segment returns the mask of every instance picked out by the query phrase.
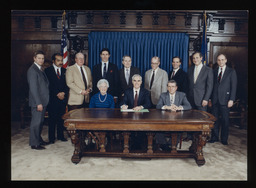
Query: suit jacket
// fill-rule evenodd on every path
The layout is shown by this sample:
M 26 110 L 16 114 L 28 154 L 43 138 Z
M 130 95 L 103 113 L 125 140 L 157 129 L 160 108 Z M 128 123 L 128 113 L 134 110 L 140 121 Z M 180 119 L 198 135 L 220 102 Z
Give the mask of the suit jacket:
M 109 62 L 108 67 L 107 73 L 106 76 L 106 81 L 107 79 L 109 83 L 109 87 L 107 92 L 113 96 L 119 96 L 119 90 L 118 88 L 120 87 L 119 82 L 119 75 L 117 66 L 114 64 Z M 93 94 L 95 94 L 99 92 L 98 87 L 97 89 L 97 84 L 100 79 L 103 79 L 102 75 L 101 62 L 93 67 Z
M 202 105 L 202 100 L 204 100 L 208 101 L 211 96 L 213 87 L 213 72 L 211 68 L 204 65 L 203 66 L 197 78 L 197 80 L 195 84 L 194 81 L 194 71 L 195 65 L 194 65 L 189 68 L 188 73 L 189 87 L 188 98 L 191 104 L 193 101 L 197 107 Z
M 190 110 L 192 108 L 189 102 L 186 97 L 186 94 L 183 92 L 176 91 L 175 96 L 174 104 L 177 106 L 182 106 L 183 108 L 183 110 Z M 164 105 L 171 106 L 170 100 L 170 96 L 169 91 L 166 92 L 161 94 L 161 95 L 156 107 L 157 109 L 161 109 Z
M 27 72 L 27 77 L 29 88 L 29 106 L 34 107 L 35 107 L 40 104 L 42 104 L 44 107 L 48 105 L 49 99 L 49 82 L 45 73 L 42 71 L 33 63 L 30 67 Z
M 172 69 L 171 72 L 169 74 L 169 80 L 173 79 L 174 80 L 177 82 L 178 89 L 176 90 L 179 91 L 183 92 L 187 94 L 188 92 L 188 82 L 187 73 L 180 68 L 176 73 L 172 79 L 171 77 L 172 73 Z
M 146 109 L 150 108 L 151 106 L 149 91 L 143 88 L 140 88 L 140 90 L 138 98 L 137 106 L 142 106 Z M 125 91 L 124 96 L 124 98 L 122 102 L 121 101 L 120 106 L 124 105 L 122 104 L 128 105 L 129 110 L 130 109 L 134 108 L 134 95 L 133 88 L 129 88 Z
M 119 70 L 120 84 L 121 88 L 120 86 L 120 95 L 124 94 L 125 90 L 129 88 L 133 88 L 132 80 L 132 76 L 136 74 L 142 75 L 140 73 L 140 72 L 139 68 L 131 66 L 130 71 L 129 83 L 128 86 L 125 78 L 124 68 L 123 68 Z
M 67 67 L 66 76 L 66 83 L 70 90 L 69 91 L 68 105 L 79 105 L 83 104 L 84 99 L 86 103 L 89 103 L 89 98 L 90 98 L 89 94 L 84 96 L 85 95 L 80 94 L 80 91 L 85 88 L 84 82 L 82 78 L 82 75 L 80 71 L 77 67 L 75 63 L 73 66 Z M 92 78 L 90 68 L 84 65 L 82 66 L 85 68 L 87 76 L 87 89 L 91 88 L 92 90 Z
M 151 76 L 153 69 L 146 71 L 145 76 L 145 81 L 144 88 L 150 91 L 151 97 L 151 100 L 154 105 L 156 105 L 158 102 L 159 98 L 161 94 L 162 93 L 167 91 L 168 75 L 166 71 L 160 68 L 159 68 L 156 74 L 155 75 L 153 84 L 151 90 L 150 90 L 150 86 Z
M 54 108 L 54 107 L 58 108 L 58 104 L 62 104 L 63 107 L 65 107 L 67 103 L 69 91 L 68 85 L 67 87 L 66 83 L 66 78 L 65 73 L 66 75 L 66 69 L 62 67 L 61 68 L 61 75 L 59 80 L 53 66 L 51 66 L 47 68 L 46 67 L 45 72 L 49 81 L 49 86 L 50 98 L 48 108 Z M 57 96 L 57 94 L 60 92 L 64 92 L 65 94 L 65 98 L 62 100 L 60 100 Z
M 221 105 L 227 105 L 228 101 L 231 100 L 235 101 L 236 96 L 237 82 L 237 75 L 235 70 L 226 66 L 226 68 L 221 80 L 219 84 L 218 81 L 218 69 L 217 67 L 214 71 L 214 84 L 212 96 L 212 104 L 216 104 L 218 100 Z

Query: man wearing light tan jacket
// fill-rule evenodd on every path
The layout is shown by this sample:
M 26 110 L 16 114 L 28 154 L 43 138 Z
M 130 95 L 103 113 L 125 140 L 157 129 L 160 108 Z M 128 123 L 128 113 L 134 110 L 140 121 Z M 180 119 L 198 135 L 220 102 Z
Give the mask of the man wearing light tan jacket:
M 83 54 L 79 52 L 79 53 L 76 54 L 75 59 L 75 64 L 67 68 L 66 75 L 66 81 L 67 85 L 70 89 L 69 92 L 68 107 L 68 111 L 80 108 L 84 108 L 89 106 L 89 99 L 90 93 L 92 90 L 92 79 L 91 72 L 90 68 L 85 65 L 84 64 L 84 59 L 85 59 Z

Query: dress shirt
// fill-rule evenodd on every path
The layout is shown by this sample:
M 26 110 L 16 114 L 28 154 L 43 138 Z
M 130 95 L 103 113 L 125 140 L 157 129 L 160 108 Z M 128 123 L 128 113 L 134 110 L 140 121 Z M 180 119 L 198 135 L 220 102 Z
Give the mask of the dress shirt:
M 128 68 L 124 68 L 124 72 L 125 78 L 126 79 L 126 73 L 127 75 L 127 72 L 130 77 L 130 67 Z M 128 83 L 126 84 L 130 84 L 129 83 L 129 78 L 128 76 L 128 80 L 126 80 Z
M 173 69 L 171 76 L 172 78 L 176 75 L 177 71 L 181 68 L 176 68 L 178 69 Z M 174 76 L 172 76 L 173 74 L 173 70 L 174 72 Z
M 108 71 L 108 67 L 109 61 L 105 62 L 107 63 L 102 62 L 101 71 L 102 69 L 102 75 L 103 77 L 104 70 L 104 66 L 106 63 L 106 73 Z
M 220 78 L 222 78 L 226 68 L 226 65 L 225 65 L 222 67 L 219 67 L 218 72 L 218 76 L 221 71 L 221 68 L 222 68 L 222 77 Z
M 41 68 L 40 64 L 39 66 L 35 61 L 34 63 L 39 69 L 40 70 L 42 71 Z
M 197 69 L 197 77 L 198 79 L 198 74 L 199 76 L 201 70 L 203 66 L 202 62 L 201 65 L 200 63 L 197 67 L 195 64 L 194 73 L 194 79 L 195 81 L 196 71 Z
M 138 89 L 133 88 L 134 97 L 135 99 L 136 92 L 134 91 L 137 91 L 137 95 L 139 99 L 139 97 L 140 88 Z
M 57 74 L 57 68 L 59 71 L 60 76 L 61 74 L 61 67 L 57 67 L 53 62 L 53 66 L 56 74 Z

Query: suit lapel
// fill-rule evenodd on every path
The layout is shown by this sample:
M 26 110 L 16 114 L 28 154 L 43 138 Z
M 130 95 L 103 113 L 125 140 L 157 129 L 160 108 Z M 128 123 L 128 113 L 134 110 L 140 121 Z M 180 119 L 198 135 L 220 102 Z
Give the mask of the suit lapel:
M 179 106 L 179 102 L 180 98 L 177 92 L 176 91 L 174 103 L 176 106 Z
M 230 68 L 226 66 L 226 68 L 222 76 L 222 78 L 220 82 L 221 84 L 222 81 L 223 79 L 224 81 L 231 70 Z
M 200 78 L 204 72 L 205 68 L 205 66 L 203 65 L 198 75 L 197 80 L 200 79 Z M 194 71 L 193 70 L 193 72 L 194 72 Z M 197 81 L 196 82 L 197 84 Z
M 168 106 L 172 105 L 170 103 L 170 95 L 168 91 L 167 91 L 165 99 L 166 101 L 165 102 L 167 106 Z
M 74 69 L 76 73 L 77 76 L 78 74 L 78 78 L 79 77 L 81 82 L 83 83 L 82 75 L 81 74 L 80 69 L 79 71 L 76 65 L 74 65 Z
M 161 77 L 162 72 L 160 68 L 159 68 L 156 74 L 155 73 L 154 81 L 156 84 L 157 80 Z

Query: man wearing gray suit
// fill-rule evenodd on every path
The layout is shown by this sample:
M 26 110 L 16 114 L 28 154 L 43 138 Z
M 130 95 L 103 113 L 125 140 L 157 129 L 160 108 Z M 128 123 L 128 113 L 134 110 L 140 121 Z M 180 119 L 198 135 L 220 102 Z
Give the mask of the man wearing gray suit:
M 160 58 L 156 56 L 151 59 L 151 67 L 153 68 L 145 72 L 145 81 L 144 88 L 148 90 L 150 93 L 151 97 L 152 107 L 155 108 L 161 94 L 162 93 L 167 91 L 168 75 L 166 71 L 160 68 L 159 69 L 160 62 Z
M 42 131 L 45 112 L 49 101 L 49 82 L 46 75 L 42 70 L 42 66 L 44 62 L 44 52 L 40 51 L 36 51 L 34 54 L 34 62 L 30 67 L 27 72 L 27 77 L 29 88 L 29 105 L 31 108 L 31 113 L 32 115 L 30 127 L 30 132 L 29 145 L 30 145 L 32 149 L 40 150 L 45 149 L 42 145 L 46 145 L 47 143 L 42 140 L 41 133 Z
M 194 65 L 191 66 L 188 71 L 188 83 L 189 81 L 188 99 L 192 107 L 193 108 L 198 110 L 207 111 L 207 107 L 209 99 L 212 93 L 213 85 L 213 72 L 211 68 L 204 65 L 203 66 L 202 60 L 202 56 L 201 52 L 197 52 L 193 53 L 192 58 Z M 193 139 L 191 133 L 188 133 L 187 138 L 183 139 L 186 141 Z
M 211 68 L 206 66 L 202 64 L 202 54 L 199 52 L 195 52 L 192 56 L 194 65 L 189 68 L 188 72 L 189 88 L 188 95 L 188 99 L 193 108 L 204 111 L 208 111 L 207 110 L 208 101 L 212 93 L 213 85 L 213 72 Z
M 223 54 L 221 54 L 217 56 L 217 62 L 218 66 L 214 71 L 214 84 L 212 96 L 212 113 L 217 119 L 217 120 L 213 129 L 212 132 L 211 140 L 208 142 L 213 143 L 220 140 L 219 139 L 219 130 L 221 126 L 221 143 L 224 145 L 228 145 L 229 123 L 229 113 L 230 109 L 233 105 L 236 97 L 237 82 L 237 78 L 236 71 L 233 69 L 226 66 L 227 60 L 226 56 Z M 220 120 L 219 115 L 223 116 Z M 222 122 L 220 121 L 223 120 Z
M 156 106 L 157 109 L 168 110 L 174 111 L 174 112 L 182 110 L 189 110 L 192 108 L 189 102 L 186 97 L 186 93 L 177 91 L 177 83 L 175 80 L 171 80 L 169 81 L 168 82 L 167 89 L 168 91 L 161 94 L 160 98 Z M 165 134 L 161 133 L 156 133 L 155 137 L 156 141 L 157 144 L 161 151 L 162 150 L 168 150 L 171 143 L 171 138 L 167 143 L 165 136 Z M 181 135 L 178 135 L 178 141 L 180 136 Z

